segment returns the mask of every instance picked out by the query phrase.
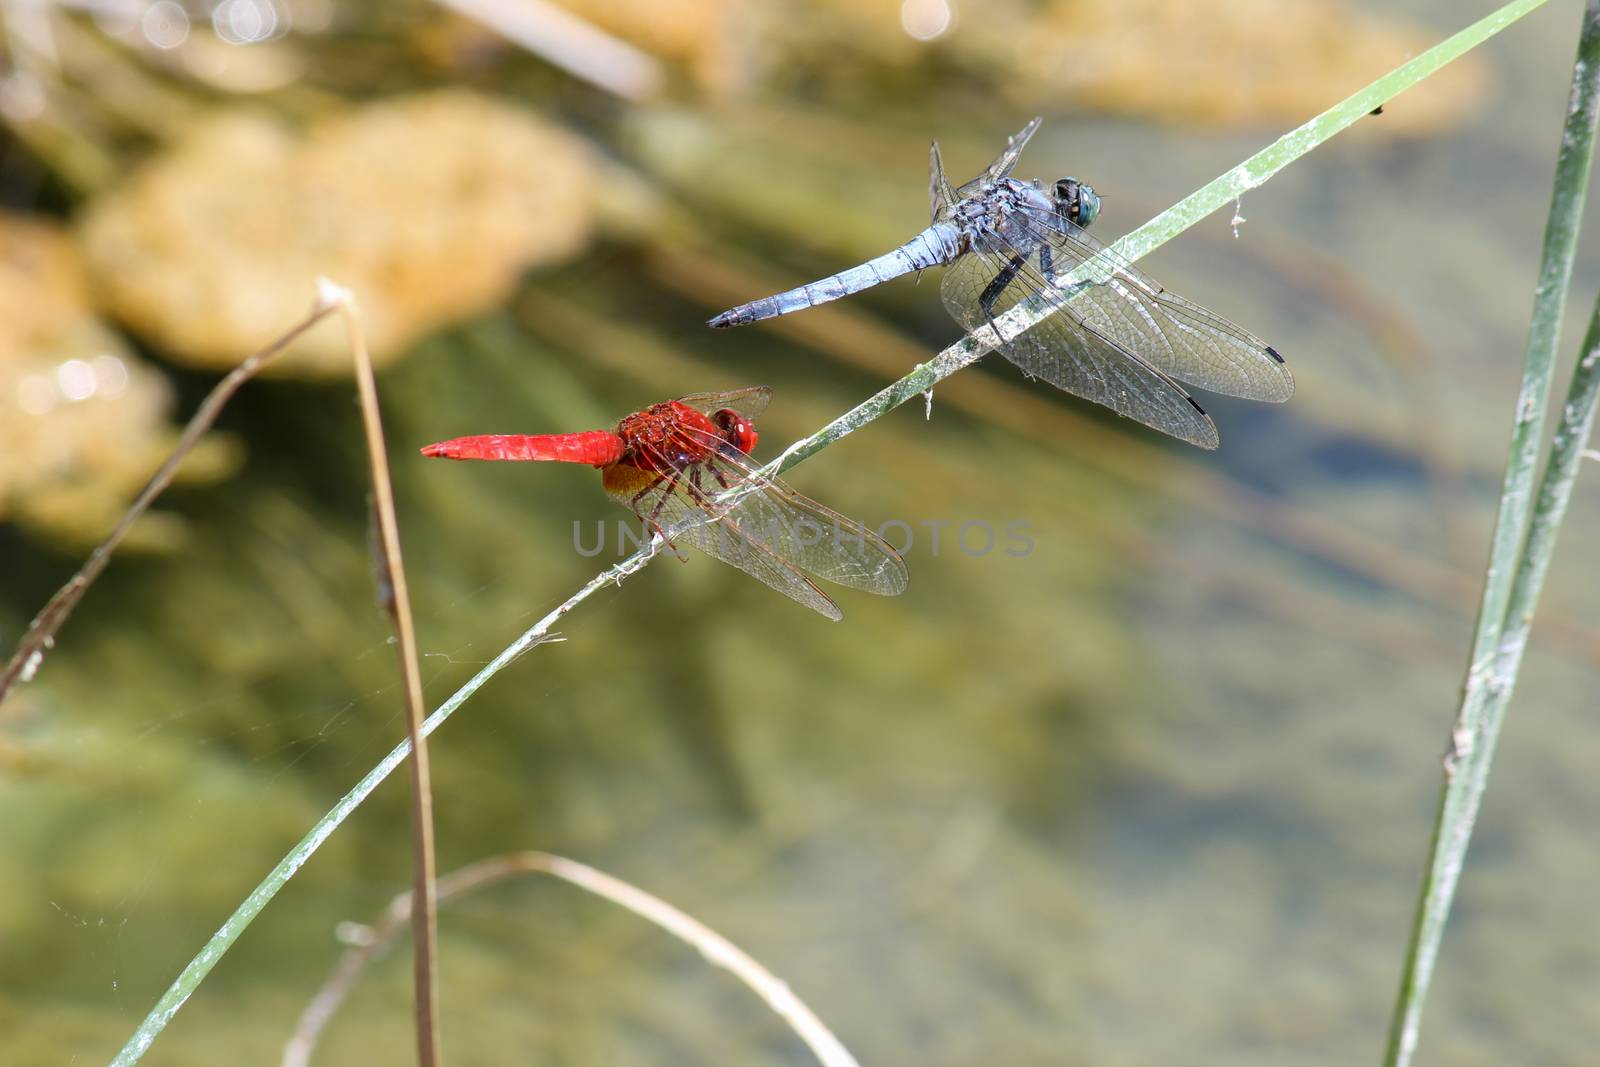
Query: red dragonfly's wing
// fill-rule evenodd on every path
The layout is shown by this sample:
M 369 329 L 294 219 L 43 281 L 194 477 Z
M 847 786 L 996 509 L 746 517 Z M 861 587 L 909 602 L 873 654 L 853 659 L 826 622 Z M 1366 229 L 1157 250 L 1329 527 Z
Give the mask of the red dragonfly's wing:
M 747 459 L 722 454 L 708 460 L 706 466 L 746 475 L 728 521 L 736 522 L 747 535 L 810 574 L 836 584 L 879 595 L 897 595 L 904 592 L 909 578 L 904 560 L 888 542 L 867 527 L 807 497 L 781 481 L 758 476 Z
M 770 386 L 756 386 L 729 391 L 696 393 L 678 397 L 678 402 L 709 415 L 724 408 L 733 409 L 748 419 L 754 420 L 764 412 L 771 398 Z
M 748 534 L 809 573 L 834 583 L 880 595 L 897 595 L 905 590 L 908 578 L 904 560 L 894 548 L 867 527 L 807 497 L 780 480 L 762 475 L 751 458 L 690 428 L 679 431 L 713 448 L 700 463 L 699 487 L 711 495 L 717 509 L 726 511 Z
M 803 571 L 838 584 L 881 595 L 897 595 L 907 587 L 907 572 L 903 558 L 883 538 L 860 524 L 804 496 L 778 480 L 761 476 L 752 462 L 717 439 L 685 427 L 678 430 L 690 442 L 706 450 L 702 458 L 673 473 L 661 475 L 620 467 L 608 471 L 607 488 L 620 502 L 663 529 L 675 540 L 682 540 L 751 574 L 795 599 L 833 618 L 838 608 L 808 580 L 798 589 L 793 579 Z M 781 574 L 772 574 L 773 559 L 785 564 Z M 818 596 L 833 610 L 817 605 Z
M 680 482 L 673 477 L 620 464 L 605 470 L 604 488 L 614 498 L 660 528 L 673 544 L 686 543 L 739 569 L 803 605 L 836 622 L 843 617 L 838 605 L 791 563 L 748 536 L 735 524 L 717 521 L 715 509 L 707 510 L 702 499 L 691 493 L 679 491 Z

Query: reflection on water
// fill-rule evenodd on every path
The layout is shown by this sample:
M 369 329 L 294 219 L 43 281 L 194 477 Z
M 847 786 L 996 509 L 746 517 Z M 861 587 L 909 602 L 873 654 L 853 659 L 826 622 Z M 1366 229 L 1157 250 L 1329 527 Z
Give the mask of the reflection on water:
M 940 386 L 930 421 L 911 404 L 797 469 L 794 484 L 862 520 L 1028 522 L 1035 548 L 1026 555 L 911 552 L 911 589 L 895 601 L 842 593 L 846 622 L 832 627 L 710 559 L 662 560 L 564 622 L 567 642 L 538 649 L 496 680 L 438 734 L 434 756 L 442 869 L 525 847 L 569 854 L 642 885 L 726 933 L 795 987 L 864 1062 L 1344 1063 L 1377 1057 L 1406 934 L 1490 516 L 1565 83 L 1571 13 L 1546 12 L 1492 46 L 1501 95 L 1457 134 L 1400 147 L 1349 137 L 1251 195 L 1237 242 L 1221 215 L 1156 257 L 1156 276 L 1274 341 L 1294 365 L 1300 390 L 1286 409 L 1227 408 L 1220 453 L 1184 452 L 986 364 Z M 237 479 L 168 500 L 189 528 L 182 553 L 115 564 L 1 725 L 0 1014 L 7 1064 L 107 1058 L 223 916 L 402 731 L 390 646 L 370 589 L 363 463 L 347 387 L 276 381 L 250 387 L 223 423 L 250 451 Z M 712 335 L 700 320 L 728 302 L 718 264 L 751 296 L 873 252 L 922 216 L 925 140 L 937 133 L 955 171 L 970 170 L 1015 114 L 931 120 L 886 87 L 884 130 L 787 101 L 666 124 L 714 178 L 692 188 L 647 141 L 655 115 L 632 115 L 628 162 L 654 175 L 661 233 L 608 242 L 536 274 L 506 309 L 451 328 L 387 370 L 382 384 L 430 702 L 436 703 L 596 568 L 571 548 L 572 522 L 615 517 L 589 472 L 412 462 L 414 446 L 461 432 L 585 430 L 676 392 L 768 382 L 767 456 L 952 339 L 933 290 L 907 280 L 770 331 Z M 1596 770 L 1585 697 L 1600 623 L 1580 548 L 1600 513 L 1579 493 L 1442 958 L 1423 1046 L 1436 1063 L 1584 1062 L 1596 1024 L 1589 917 Z M 458 1062 L 801 1063 L 804 1049 L 736 983 L 636 919 L 557 884 L 519 883 L 455 903 L 443 918 L 446 1048 Z M 384 786 L 288 886 L 155 1044 L 150 1063 L 270 1062 L 336 953 L 335 924 L 372 917 L 408 879 L 405 790 Z M 1116 234 L 1249 153 L 1265 134 L 1219 135 L 1084 118 L 1050 120 L 1024 171 L 1079 170 L 1110 193 L 1102 225 Z M 379 962 L 330 1031 L 318 1062 L 399 1061 L 410 1054 L 408 962 L 400 954 Z M 11 530 L 0 533 L 0 629 L 12 634 L 76 560 Z M 1472 207 L 1485 188 L 1517 190 L 1492 229 Z M 1450 5 L 1420 5 L 1438 34 L 1464 17 Z M 1577 305 L 1600 278 L 1592 259 L 1580 268 Z M 189 404 L 208 380 L 174 376 Z

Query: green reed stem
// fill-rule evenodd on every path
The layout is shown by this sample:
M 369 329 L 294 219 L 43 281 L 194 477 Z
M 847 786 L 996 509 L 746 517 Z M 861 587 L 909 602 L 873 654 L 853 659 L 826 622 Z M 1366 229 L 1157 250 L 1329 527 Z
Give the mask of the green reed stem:
M 1288 134 L 1114 243 L 1105 254 L 1083 264 L 1062 282 L 1069 292 L 1023 300 L 996 321 L 995 326 L 1006 339 L 1038 324 L 1071 295 L 1070 286 L 1101 276 L 1112 257 L 1135 261 L 1250 190 L 1378 107 L 1544 4 L 1548 0 L 1515 0 L 1380 78 Z M 216 962 L 293 874 L 380 782 L 406 758 L 410 742 L 403 742 L 336 804 L 253 891 L 172 984 L 115 1059 L 112 1067 L 132 1067 Z M 810 436 L 795 442 L 763 470 L 770 474 L 785 471 L 979 359 L 994 343 L 968 336 Z M 501 653 L 428 718 L 423 733 L 429 734 L 494 675 L 548 635 L 549 626 L 596 591 L 637 571 L 652 560 L 659 546 L 656 541 L 600 574 Z
M 1391 1067 L 1408 1065 L 1417 1045 L 1422 1009 L 1487 779 L 1496 742 L 1526 644 L 1533 614 L 1593 416 L 1599 326 L 1592 323 L 1534 507 L 1533 489 L 1540 441 L 1549 403 L 1549 387 L 1586 195 L 1600 105 L 1600 0 L 1588 0 L 1584 11 L 1567 114 L 1557 158 L 1551 202 L 1504 482 L 1471 654 L 1445 766 L 1444 784 L 1433 832 L 1430 863 L 1423 880 L 1384 1061 Z

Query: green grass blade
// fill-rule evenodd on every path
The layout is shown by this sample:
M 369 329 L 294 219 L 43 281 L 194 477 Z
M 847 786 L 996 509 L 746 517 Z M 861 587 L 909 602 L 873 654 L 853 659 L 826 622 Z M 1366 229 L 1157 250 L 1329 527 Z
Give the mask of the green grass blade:
M 1432 840 L 1430 864 L 1424 878 L 1390 1030 L 1385 1062 L 1393 1067 L 1408 1064 L 1416 1046 L 1422 1010 L 1489 771 L 1493 750 L 1526 642 L 1533 611 L 1575 477 L 1584 437 L 1593 415 L 1596 333 L 1592 326 L 1573 385 L 1566 416 L 1556 436 L 1530 533 L 1528 526 L 1540 440 L 1548 408 L 1549 387 L 1590 172 L 1600 100 L 1600 0 L 1589 0 L 1584 12 L 1566 121 L 1563 129 L 1506 472 L 1474 638 Z
M 1133 262 L 1267 179 L 1370 112 L 1547 2 L 1543 0 L 1515 0 L 1380 78 L 1288 134 L 1113 244 L 1111 250 Z M 216 963 L 262 909 L 331 833 L 406 756 L 410 743 L 400 744 L 347 794 L 265 878 L 176 979 L 113 1061 L 113 1067 L 132 1067 Z M 786 470 L 909 399 L 925 393 L 944 378 L 981 357 L 991 346 L 968 336 L 824 428 L 790 446 L 767 470 Z M 551 624 L 597 590 L 640 569 L 654 557 L 650 547 L 602 573 L 504 651 L 427 719 L 424 732 L 429 734 L 493 676 L 542 638 Z M 1054 311 L 1058 300 L 1035 298 L 1021 302 L 996 322 L 1007 337 L 1033 326 Z M 1067 281 L 1081 281 L 1099 266 L 1093 259 L 1079 267 Z
M 1562 418 L 1553 437 L 1549 459 L 1540 483 L 1529 533 L 1509 599 L 1494 674 L 1502 684 L 1494 690 L 1502 704 L 1509 698 L 1532 625 L 1535 611 L 1588 440 L 1591 435 L 1596 412 L 1596 399 L 1600 392 L 1600 300 L 1597 300 L 1563 408 Z
M 175 980 L 114 1059 L 111 1067 L 129 1067 L 136 1063 L 217 962 L 269 902 L 331 834 L 410 754 L 409 738 L 395 747 L 321 818 L 252 891 Z M 469 680 L 425 720 L 420 733 L 428 737 L 490 679 L 536 645 L 548 639 L 549 629 L 574 607 L 605 586 L 620 582 L 649 562 L 659 544 L 659 538 L 634 555 L 601 572 L 558 608 L 546 615 Z

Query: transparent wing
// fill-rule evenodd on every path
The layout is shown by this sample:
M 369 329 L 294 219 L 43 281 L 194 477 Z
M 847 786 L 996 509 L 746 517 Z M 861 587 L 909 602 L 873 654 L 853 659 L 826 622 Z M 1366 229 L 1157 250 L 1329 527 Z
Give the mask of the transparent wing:
M 802 573 L 879 595 L 898 595 L 908 584 L 905 561 L 887 542 L 864 526 L 805 497 L 778 480 L 763 478 L 745 455 L 729 450 L 721 440 L 681 426 L 678 432 L 703 457 L 668 475 L 622 466 L 607 469 L 606 490 L 649 523 L 663 529 L 674 542 L 683 541 L 752 575 L 770 586 L 829 617 L 839 618 L 837 606 Z
M 1280 355 L 1264 341 L 1201 306 L 1168 291 L 1119 256 L 1112 256 L 1110 277 L 1073 297 L 1063 308 L 1095 332 L 1126 351 L 1136 352 L 1163 374 L 1209 391 L 1261 401 L 1283 402 L 1292 395 L 1295 381 Z M 1047 247 L 1048 274 L 1043 274 L 1040 257 L 1033 255 L 1031 264 L 1051 283 L 1106 248 L 1080 227 L 1052 212 L 1024 211 L 1013 217 L 1026 236 L 1016 242 L 1021 248 Z
M 694 393 L 677 398 L 678 402 L 707 414 L 726 408 L 732 409 L 752 420 L 761 415 L 767 407 L 771 397 L 770 386 L 756 386 L 727 391 Z
M 957 191 L 957 197 L 962 198 L 985 186 L 1009 176 L 1028 142 L 1041 126 L 1042 118 L 1036 117 L 1009 140 L 1006 148 L 985 170 L 982 174 L 962 185 Z
M 805 571 L 830 582 L 879 595 L 897 595 L 905 590 L 908 578 L 905 561 L 893 547 L 867 527 L 807 497 L 780 480 L 761 476 L 756 465 L 744 454 L 726 448 L 723 442 L 710 438 L 701 441 L 715 449 L 698 463 L 688 479 L 691 490 L 701 491 L 714 500 L 713 506 L 754 540 Z M 703 438 L 697 431 L 683 429 L 685 436 Z
M 660 527 L 674 545 L 685 543 L 744 572 L 799 603 L 837 622 L 843 617 L 838 605 L 793 565 L 737 529 L 719 521 L 688 494 L 680 492 L 672 477 L 619 464 L 606 469 L 604 480 L 606 491 L 624 505 Z
M 930 217 L 931 222 L 937 222 L 943 214 L 957 199 L 955 191 L 951 186 L 945 174 L 938 142 L 933 140 L 930 151 L 930 179 L 929 183 Z
M 1004 355 L 1026 373 L 1160 431 L 1207 449 L 1218 447 L 1219 440 L 1212 420 L 1181 386 L 1132 351 L 1125 349 L 1064 308 L 999 347 Z M 1013 274 L 1013 280 L 1000 291 L 993 304 L 992 317 L 996 319 L 1047 284 L 1019 249 L 1014 256 L 970 252 L 947 269 L 940 290 L 948 311 L 970 332 L 987 331 L 992 316 L 983 309 L 983 295 L 1003 273 Z

